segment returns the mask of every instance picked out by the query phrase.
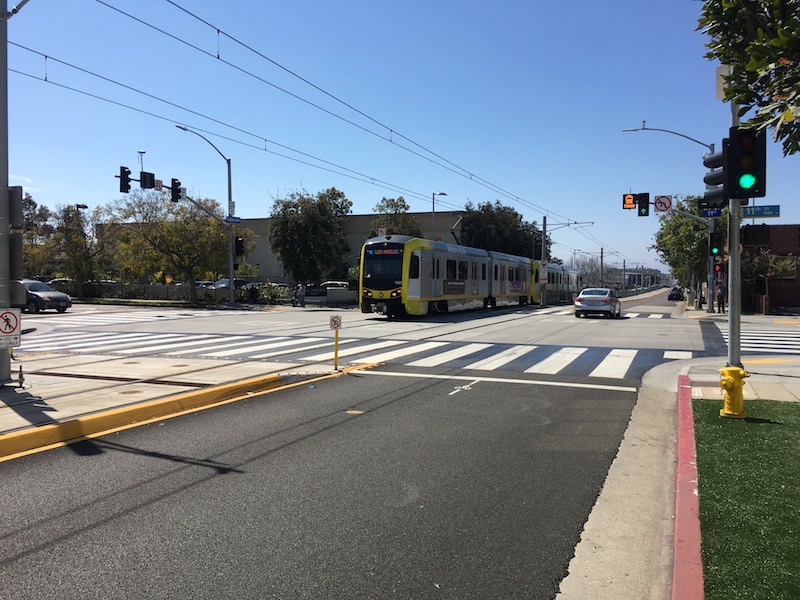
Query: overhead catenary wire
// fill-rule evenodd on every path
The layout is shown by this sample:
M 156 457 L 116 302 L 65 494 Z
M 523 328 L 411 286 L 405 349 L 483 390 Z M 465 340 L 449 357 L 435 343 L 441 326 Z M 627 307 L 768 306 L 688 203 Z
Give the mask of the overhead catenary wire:
M 100 4 L 191 48 L 269 86 L 379 139 L 386 141 L 420 158 L 456 174 L 467 178 L 481 186 L 520 204 L 569 221 L 567 217 L 518 196 L 480 177 L 405 136 L 283 66 L 227 33 L 190 12 L 171 0 L 165 1 L 195 18 L 215 31 L 278 67 L 382 128 L 390 135 L 385 136 L 333 112 L 271 82 L 256 74 L 220 57 L 218 47 L 216 55 L 101 0 L 95 0 Z M 427 194 L 413 191 L 331 162 L 268 139 L 262 136 L 127 85 L 17 44 L 21 48 L 41 55 L 47 60 L 51 60 L 166 104 L 256 139 L 264 143 L 262 147 L 197 127 L 193 127 L 208 134 L 303 164 L 374 185 L 393 191 L 398 191 L 419 200 L 427 200 Z M 173 123 L 175 119 L 169 118 L 69 86 L 53 82 L 46 76 L 42 78 L 9 68 L 13 72 L 47 82 L 57 86 Z M 267 143 L 319 162 L 326 167 L 270 150 L 265 147 Z M 397 142 L 397 137 L 438 159 L 434 159 Z M 595 237 L 578 230 L 582 236 L 614 251 Z M 440 200 L 440 204 L 450 206 L 457 210 L 461 208 Z

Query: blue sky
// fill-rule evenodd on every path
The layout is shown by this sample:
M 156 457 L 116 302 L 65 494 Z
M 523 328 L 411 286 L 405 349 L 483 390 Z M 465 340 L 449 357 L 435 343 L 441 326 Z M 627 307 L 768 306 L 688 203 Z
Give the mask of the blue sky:
M 116 177 L 122 164 L 137 176 L 141 165 L 166 183 L 177 177 L 193 196 L 214 198 L 227 206 L 226 162 L 203 139 L 174 127 L 178 123 L 198 130 L 232 161 L 233 196 L 237 217 L 268 217 L 275 199 L 294 191 L 316 192 L 333 186 L 345 192 L 356 214 L 371 213 L 382 197 L 404 196 L 413 211 L 431 211 L 431 193 L 442 191 L 436 206 L 445 211 L 497 200 L 540 224 L 546 214 L 554 255 L 568 262 L 574 256 L 604 252 L 606 264 L 660 266 L 650 246 L 659 223 L 653 211 L 647 219 L 621 208 L 624 192 L 679 196 L 703 193 L 703 145 L 657 131 L 622 132 L 641 125 L 675 131 L 718 148 L 731 123 L 730 107 L 715 98 L 715 64 L 704 59 L 704 35 L 696 30 L 700 1 L 578 0 L 568 4 L 535 0 L 342 1 L 200 0 L 31 0 L 9 22 L 9 184 L 23 186 L 38 203 L 52 208 L 80 202 L 93 207 L 121 198 Z M 800 223 L 797 157 L 783 157 L 780 146 L 769 142 L 768 196 L 756 204 L 781 205 L 781 218 L 763 221 L 771 224 Z

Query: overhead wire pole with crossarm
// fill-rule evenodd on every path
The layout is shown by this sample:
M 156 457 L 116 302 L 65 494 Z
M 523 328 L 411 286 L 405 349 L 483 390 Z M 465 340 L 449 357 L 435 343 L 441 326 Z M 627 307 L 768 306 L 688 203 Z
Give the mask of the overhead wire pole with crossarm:
M 652 131 L 657 131 L 667 133 L 678 136 L 696 143 L 708 149 L 709 155 L 713 155 L 715 150 L 714 144 L 708 144 L 684 134 L 666 129 L 647 127 L 644 120 L 641 128 L 629 128 L 621 130 L 625 132 Z M 707 265 L 707 286 L 708 290 L 707 297 L 707 313 L 714 313 L 714 300 L 712 291 L 714 286 L 714 261 L 713 257 L 709 257 Z M 711 237 L 715 229 L 715 219 L 708 219 L 708 239 L 710 244 Z

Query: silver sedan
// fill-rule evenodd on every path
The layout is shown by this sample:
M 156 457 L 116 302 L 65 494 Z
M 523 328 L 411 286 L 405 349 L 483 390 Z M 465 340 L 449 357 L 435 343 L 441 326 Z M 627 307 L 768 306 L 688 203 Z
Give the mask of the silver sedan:
M 621 315 L 621 303 L 614 290 L 609 288 L 586 288 L 581 291 L 574 301 L 574 312 L 576 319 L 583 315 L 596 314 L 606 316 L 612 318 L 619 318 Z

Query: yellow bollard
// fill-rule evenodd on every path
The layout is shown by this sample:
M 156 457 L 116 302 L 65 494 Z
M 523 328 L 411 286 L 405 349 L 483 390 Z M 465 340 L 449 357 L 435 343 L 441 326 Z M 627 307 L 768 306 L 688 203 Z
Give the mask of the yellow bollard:
M 743 391 L 743 379 L 751 375 L 743 369 L 738 367 L 725 367 L 719 371 L 721 375 L 720 386 L 723 390 L 724 405 L 719 414 L 724 417 L 741 419 L 747 417 L 744 410 Z

